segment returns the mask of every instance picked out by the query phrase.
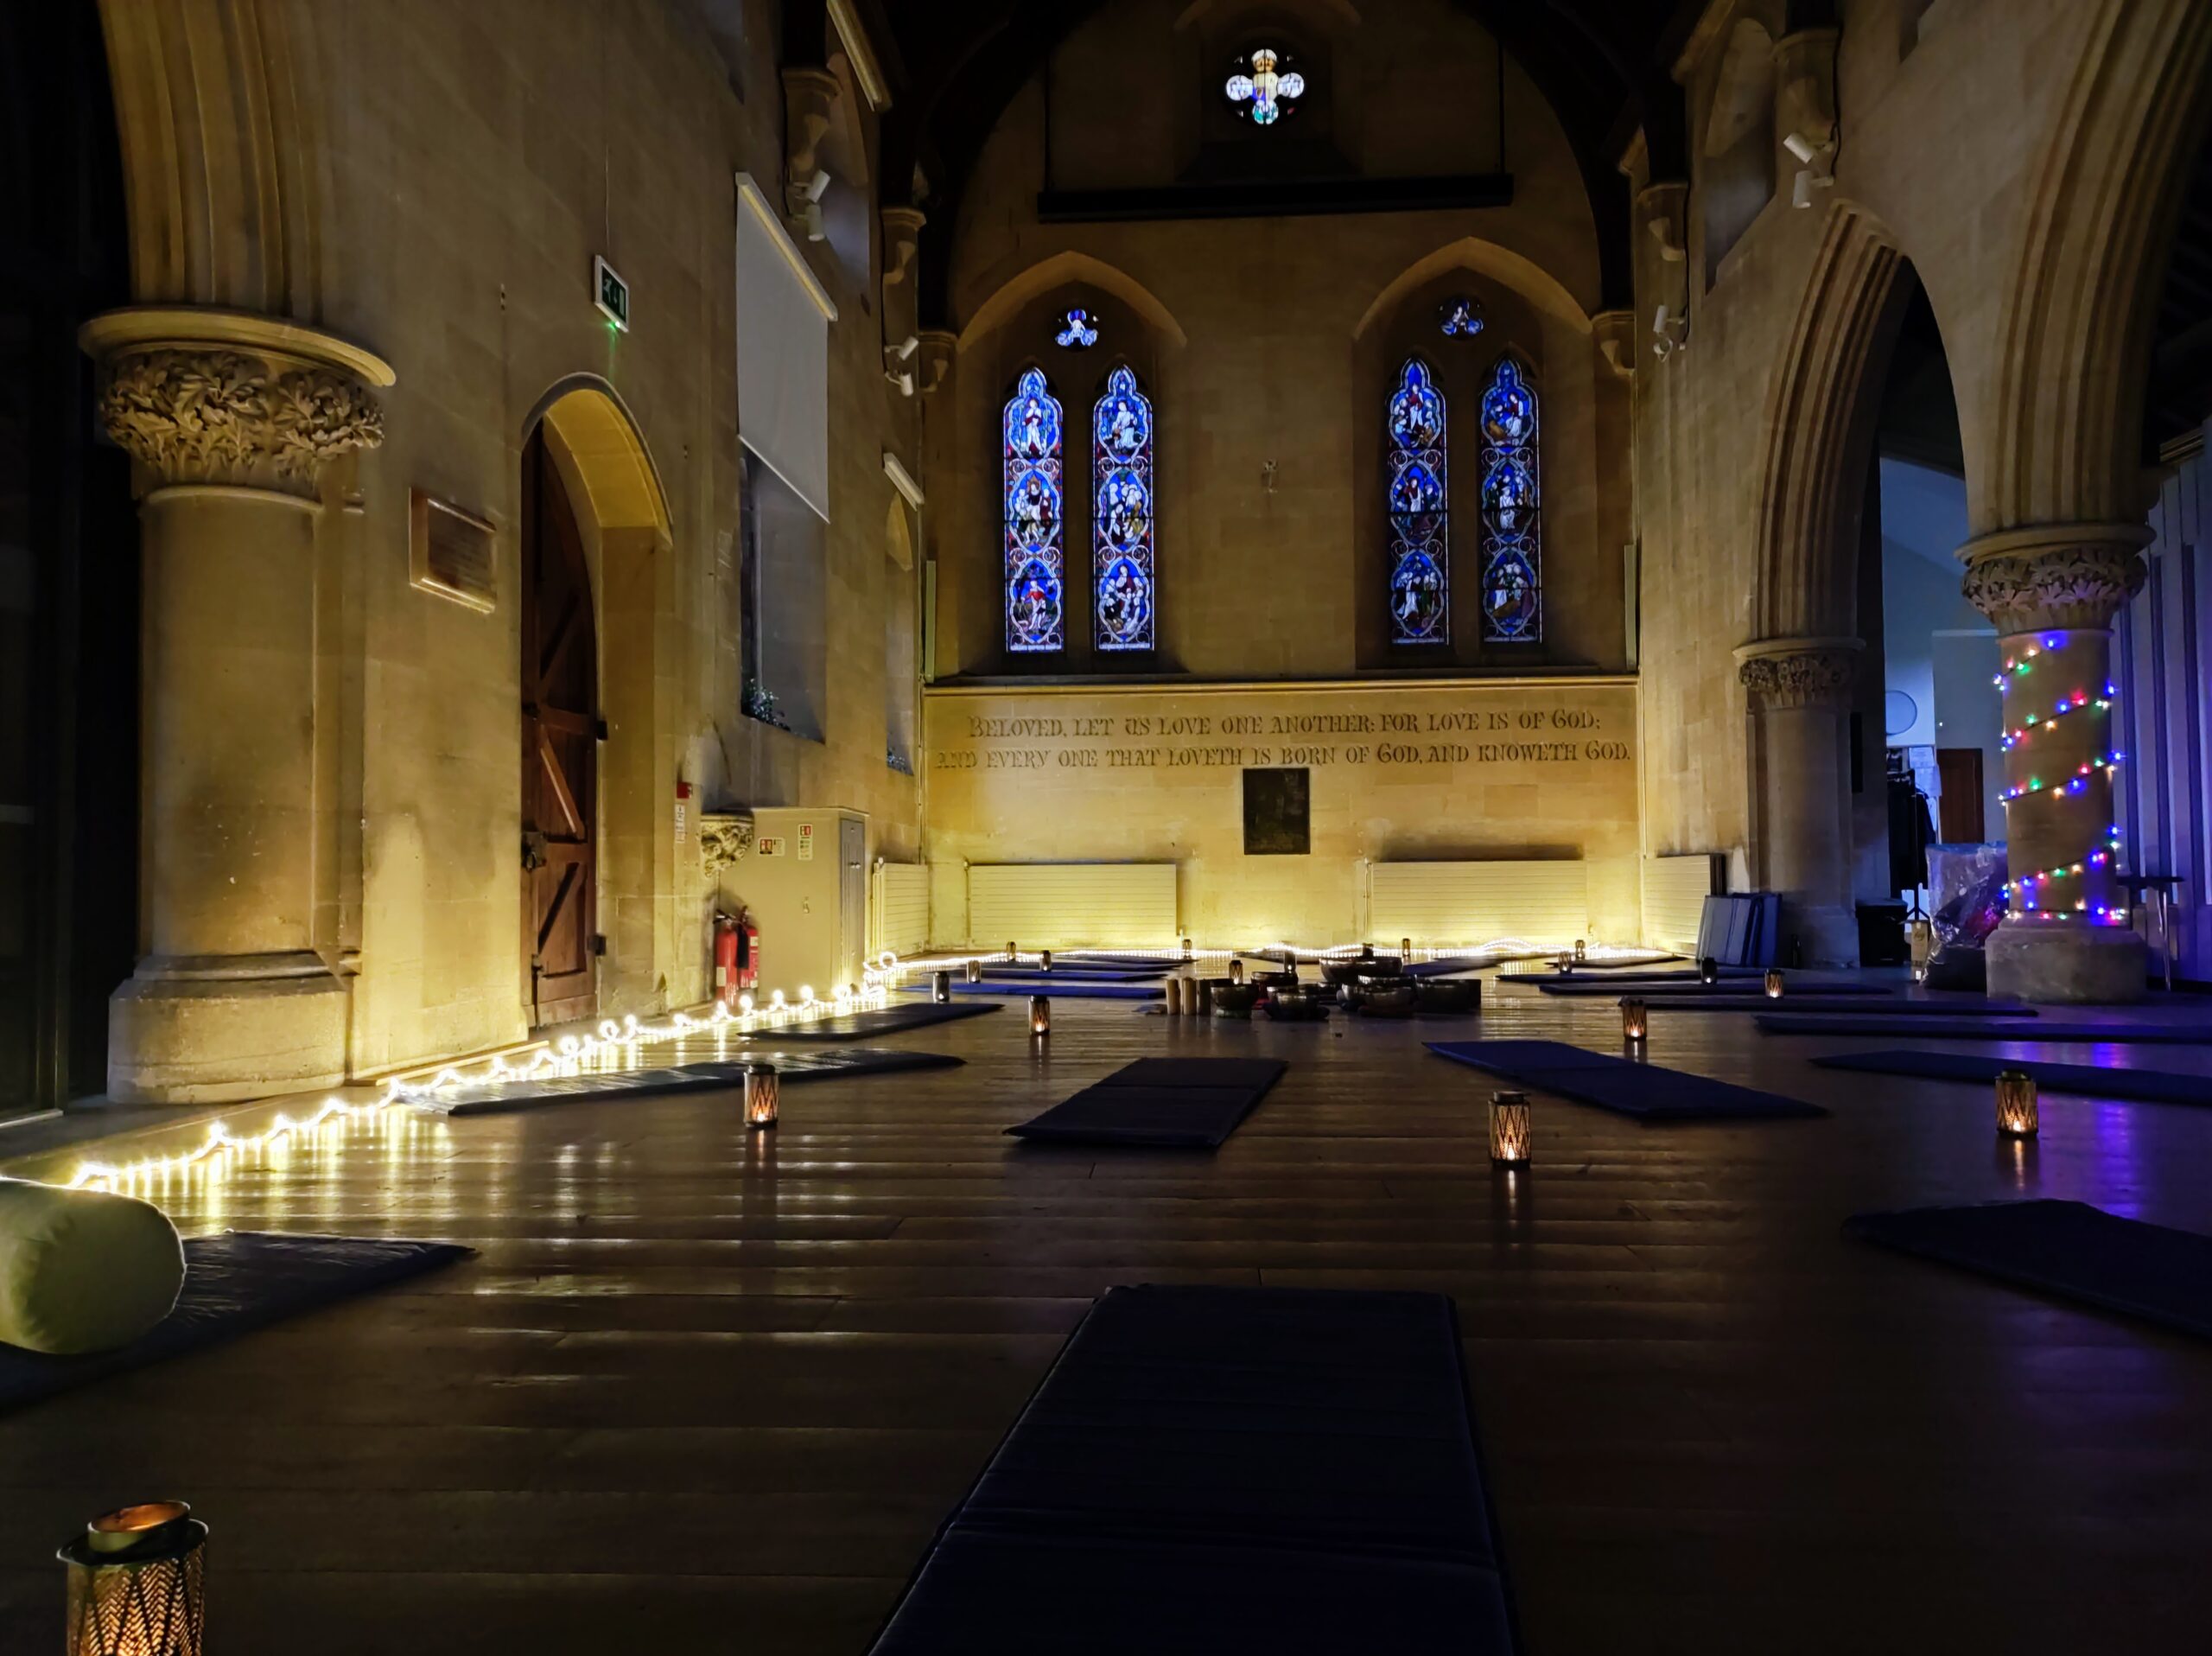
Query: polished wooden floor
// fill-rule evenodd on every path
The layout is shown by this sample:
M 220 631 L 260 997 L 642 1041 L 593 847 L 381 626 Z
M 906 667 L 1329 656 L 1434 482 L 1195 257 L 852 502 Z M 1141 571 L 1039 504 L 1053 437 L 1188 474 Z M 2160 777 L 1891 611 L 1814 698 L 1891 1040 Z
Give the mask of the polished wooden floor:
M 2000 1149 L 1981 1089 L 1813 1071 L 1803 1056 L 1852 1043 L 1760 1038 L 1745 1016 L 1654 1013 L 1653 1060 L 1816 1099 L 1832 1119 L 1656 1127 L 1538 1097 L 1535 1168 L 1509 1181 L 1487 1167 L 1483 1077 L 1424 1054 L 1420 1040 L 1471 1024 L 1204 1025 L 1064 999 L 1046 1051 L 1012 1010 L 899 1038 L 969 1060 L 964 1069 L 791 1088 L 772 1138 L 747 1137 L 726 1093 L 327 1131 L 321 1143 L 168 1190 L 181 1228 L 295 1228 L 459 1239 L 481 1250 L 470 1264 L 0 1419 L 0 1652 L 60 1650 L 62 1585 L 52 1548 L 90 1514 L 129 1499 L 185 1497 L 212 1523 L 210 1647 L 217 1655 L 722 1651 L 859 1656 L 941 1518 L 980 1467 L 1093 1294 L 1141 1280 L 1440 1289 L 1458 1300 L 1481 1442 L 1529 1653 L 2194 1652 L 2212 1645 L 2212 1347 L 1847 1242 L 1838 1224 L 1859 1208 L 2044 1193 L 2212 1232 L 2212 1111 L 2046 1099 L 2039 1144 Z M 1291 1059 L 1287 1078 L 1217 1154 L 1022 1149 L 999 1130 L 1135 1056 L 1260 1051 Z M 1494 990 L 1482 1033 L 1552 1035 L 1618 1051 L 1612 1007 Z M 2212 1070 L 2212 1051 L 2113 1048 L 2112 1062 Z

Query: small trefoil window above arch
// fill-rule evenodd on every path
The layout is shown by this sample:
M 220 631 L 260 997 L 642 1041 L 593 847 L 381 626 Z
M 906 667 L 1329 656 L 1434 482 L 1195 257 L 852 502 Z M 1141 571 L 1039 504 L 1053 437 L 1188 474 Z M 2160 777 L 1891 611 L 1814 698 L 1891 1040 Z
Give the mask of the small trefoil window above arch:
M 1225 85 L 1226 97 L 1240 113 L 1262 127 L 1273 125 L 1281 118 L 1296 113 L 1297 102 L 1307 91 L 1304 74 L 1288 67 L 1288 55 L 1264 45 L 1234 61 L 1234 69 Z

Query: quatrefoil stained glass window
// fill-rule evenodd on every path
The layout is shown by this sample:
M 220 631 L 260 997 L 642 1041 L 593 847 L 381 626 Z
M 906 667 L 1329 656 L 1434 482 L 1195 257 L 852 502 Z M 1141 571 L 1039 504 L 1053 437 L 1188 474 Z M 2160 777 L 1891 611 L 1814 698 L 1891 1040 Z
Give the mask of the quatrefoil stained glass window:
M 1269 47 L 1261 47 L 1235 60 L 1234 69 L 1225 85 L 1226 97 L 1239 114 L 1263 127 L 1273 125 L 1284 117 L 1294 114 L 1307 86 L 1304 74 L 1289 67 L 1288 55 Z

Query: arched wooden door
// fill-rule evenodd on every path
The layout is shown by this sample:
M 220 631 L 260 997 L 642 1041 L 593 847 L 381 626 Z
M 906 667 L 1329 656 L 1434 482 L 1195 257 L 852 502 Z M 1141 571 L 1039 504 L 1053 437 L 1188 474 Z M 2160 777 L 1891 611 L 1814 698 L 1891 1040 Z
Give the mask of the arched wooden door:
M 524 457 L 521 592 L 522 806 L 524 945 L 534 1026 L 590 1017 L 596 1012 L 596 760 L 600 728 L 594 609 L 581 535 L 557 468 L 547 454 L 542 428 L 530 437 Z

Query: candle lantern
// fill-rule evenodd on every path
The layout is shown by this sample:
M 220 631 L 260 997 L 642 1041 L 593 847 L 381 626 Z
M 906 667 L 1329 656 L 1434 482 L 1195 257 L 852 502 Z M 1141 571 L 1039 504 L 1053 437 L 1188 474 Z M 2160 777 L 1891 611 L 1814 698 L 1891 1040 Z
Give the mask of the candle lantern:
M 1698 967 L 1699 982 L 1707 986 L 1717 984 L 1720 977 L 1719 963 L 1715 958 L 1707 955 L 1700 960 Z
M 1006 946 L 1006 953 L 1007 960 L 1011 962 L 1018 959 L 1018 952 L 1015 941 L 1010 939 Z
M 1360 952 L 1360 958 L 1363 960 L 1372 960 L 1375 957 L 1374 946 L 1370 944 L 1362 944 Z
M 780 1079 L 773 1065 L 763 1062 L 748 1062 L 743 1068 L 743 1098 L 746 1124 L 748 1130 L 770 1130 L 777 1126 Z
M 976 983 L 982 981 L 982 969 L 980 960 L 971 959 L 966 962 L 965 971 L 966 982 Z
M 1244 966 L 1242 959 L 1231 959 L 1229 969 L 1229 978 L 1230 983 L 1241 984 L 1244 979 Z
M 1165 983 L 1165 1010 L 1168 1016 L 1181 1016 L 1183 1010 L 1183 979 L 1171 977 Z
M 1571 975 L 1573 959 L 1568 953 L 1563 952 L 1556 956 L 1554 963 L 1555 971 L 1561 975 Z
M 1030 1006 L 1031 1029 L 1033 1037 L 1043 1038 L 1049 1035 L 1051 1024 L 1050 1001 L 1047 997 L 1039 995 L 1031 997 Z
M 1934 937 L 1932 922 L 1923 915 L 1911 921 L 1909 929 L 1910 956 L 1912 978 L 1916 983 L 1926 981 L 1933 952 Z
M 1185 936 L 1181 940 L 1181 957 L 1186 963 L 1194 959 L 1192 939 Z
M 931 974 L 931 998 L 934 1003 L 944 1004 L 950 1003 L 952 993 L 951 975 L 949 970 L 938 970 Z
M 60 1548 L 57 1556 L 67 1565 L 67 1651 L 69 1656 L 201 1656 L 204 1650 L 206 1524 L 189 1517 L 189 1507 L 183 1502 L 161 1502 L 127 1507 L 99 1517 Z
M 1769 968 L 1764 975 L 1764 993 L 1768 999 L 1781 999 L 1784 992 L 1784 975 L 1779 968 Z
M 2031 1073 L 2018 1069 L 2005 1069 L 1997 1075 L 1995 1085 L 1997 1125 L 1999 1136 L 2018 1138 L 2036 1137 L 2039 1131 L 2039 1110 L 2037 1082 Z
M 1519 1092 L 1497 1092 L 1491 1096 L 1490 1118 L 1491 1156 L 1494 1166 L 1513 1169 L 1528 1167 L 1530 1160 L 1530 1108 L 1526 1094 Z
M 1573 957 L 1576 962 L 1580 963 L 1586 959 L 1586 939 L 1577 939 L 1573 946 Z
M 1042 969 L 1048 971 L 1052 968 L 1052 954 L 1049 949 L 1040 952 L 1039 958 L 1039 963 Z
M 1402 960 L 1411 961 L 1413 951 L 1412 942 L 1409 937 L 1401 939 L 1401 957 Z
M 1648 1007 L 1642 998 L 1624 998 L 1619 1003 L 1624 1038 L 1631 1044 L 1641 1045 L 1648 1035 Z

